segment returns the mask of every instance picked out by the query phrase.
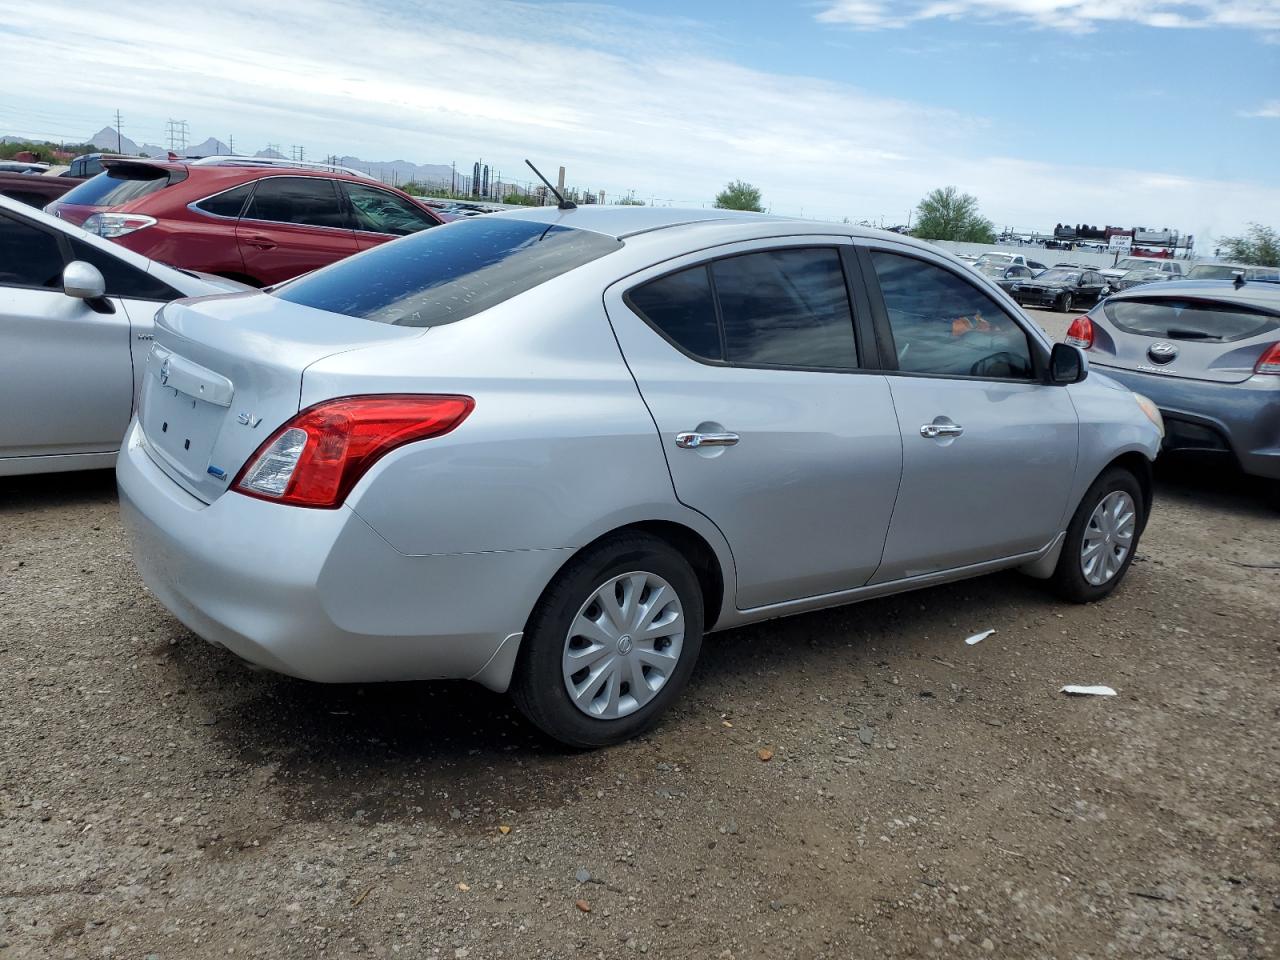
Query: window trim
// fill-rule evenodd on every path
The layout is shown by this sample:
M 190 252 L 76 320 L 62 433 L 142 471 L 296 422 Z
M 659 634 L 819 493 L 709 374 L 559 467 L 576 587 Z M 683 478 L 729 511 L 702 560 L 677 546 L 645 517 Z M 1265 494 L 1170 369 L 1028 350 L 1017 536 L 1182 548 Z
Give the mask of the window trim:
M 405 197 L 382 186 L 339 180 L 332 181 L 340 185 L 341 200 L 351 225 L 350 229 L 358 236 L 397 238 L 401 236 L 408 236 L 413 234 L 397 234 L 364 229 L 359 226 L 355 207 L 348 192 L 349 187 L 358 186 L 384 193 L 398 201 L 405 202 Z M 432 225 L 422 229 L 430 229 L 443 225 L 443 221 L 436 218 L 430 212 L 409 200 L 410 205 L 419 207 L 426 218 L 434 221 Z
M 1049 351 L 1037 335 L 997 298 L 940 258 L 934 259 L 927 252 L 872 239 L 855 240 L 855 246 L 864 284 L 870 297 L 881 361 L 880 370 L 885 376 L 1013 384 L 1048 385 Z M 898 368 L 896 347 L 883 295 L 871 256 L 877 251 L 912 259 L 946 271 L 983 294 L 1020 329 L 1027 340 L 1034 375 L 1029 378 L 997 377 L 972 375 L 905 371 Z
M 353 235 L 357 232 L 350 226 L 350 215 L 345 203 L 345 196 L 336 186 L 340 181 L 330 177 L 289 174 L 278 174 L 261 177 L 253 181 L 253 190 L 246 204 L 242 209 L 240 217 L 236 218 L 237 223 L 262 224 L 269 224 L 280 227 L 314 230 L 334 231 Z M 270 220 L 245 216 L 256 196 L 258 188 L 264 181 L 278 179 L 286 179 L 320 181 L 326 182 L 333 186 L 338 202 L 339 210 L 348 221 L 348 226 L 339 227 Z
M 255 194 L 258 181 L 252 180 L 232 185 L 214 193 L 192 201 L 186 205 L 187 209 L 196 215 L 216 220 L 235 222 L 240 220 L 242 215 Z M 240 208 L 240 214 L 234 217 L 214 213 L 199 207 L 200 204 L 238 189 L 247 185 L 250 189 Z M 273 221 L 258 221 L 262 222 L 275 222 Z
M 878 369 L 868 366 L 863 344 L 870 327 L 863 322 L 867 305 L 864 297 L 857 296 L 855 277 L 851 263 L 852 249 L 850 244 L 834 242 L 824 235 L 821 243 L 818 236 L 808 237 L 798 234 L 794 239 L 801 241 L 812 240 L 819 242 L 776 243 L 772 245 L 721 253 L 705 259 L 671 268 L 628 286 L 621 296 L 622 303 L 649 328 L 683 356 L 701 365 L 713 367 L 845 374 L 878 373 Z M 631 296 L 633 291 L 676 274 L 701 268 L 706 272 L 714 309 L 722 354 L 727 356 L 722 310 L 711 265 L 719 261 L 755 254 L 810 249 L 822 249 L 835 251 L 842 272 L 855 346 L 855 367 L 838 367 L 736 362 L 725 359 L 715 360 L 691 353 L 673 339 L 635 304 Z

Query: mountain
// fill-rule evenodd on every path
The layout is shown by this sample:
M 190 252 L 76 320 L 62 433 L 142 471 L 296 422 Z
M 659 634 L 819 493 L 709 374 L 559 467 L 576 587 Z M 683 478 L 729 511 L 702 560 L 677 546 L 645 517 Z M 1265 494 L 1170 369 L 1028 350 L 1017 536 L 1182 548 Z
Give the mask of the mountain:
M 452 170 L 450 166 L 441 164 L 417 164 L 405 160 L 383 161 L 368 161 L 348 154 L 337 159 L 337 164 L 359 170 L 388 183 L 401 184 L 410 182 L 447 184 L 451 182 Z
M 281 159 L 286 159 L 284 155 L 273 149 L 267 148 L 256 152 L 253 156 L 258 158 Z
M 198 157 L 220 155 L 230 155 L 232 152 L 229 146 L 216 138 L 211 137 L 200 143 L 189 147 L 182 153 L 187 156 Z

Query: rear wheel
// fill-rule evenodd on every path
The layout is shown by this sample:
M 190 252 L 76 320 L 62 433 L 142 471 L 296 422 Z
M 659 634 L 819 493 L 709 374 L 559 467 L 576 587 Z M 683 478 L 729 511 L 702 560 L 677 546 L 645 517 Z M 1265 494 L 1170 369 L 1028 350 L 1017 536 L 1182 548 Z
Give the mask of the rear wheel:
M 568 746 L 588 748 L 619 743 L 650 727 L 676 698 L 688 680 L 700 648 L 703 626 L 702 595 L 690 563 L 666 542 L 650 535 L 637 533 L 606 538 L 571 561 L 546 591 L 527 625 L 511 693 L 518 707 L 539 729 Z
M 1132 562 L 1142 530 L 1145 507 L 1141 486 L 1131 472 L 1117 467 L 1106 471 L 1097 479 L 1083 498 L 1069 526 L 1061 554 L 1051 582 L 1055 591 L 1065 599 L 1079 603 L 1093 602 L 1106 597 L 1119 585 Z

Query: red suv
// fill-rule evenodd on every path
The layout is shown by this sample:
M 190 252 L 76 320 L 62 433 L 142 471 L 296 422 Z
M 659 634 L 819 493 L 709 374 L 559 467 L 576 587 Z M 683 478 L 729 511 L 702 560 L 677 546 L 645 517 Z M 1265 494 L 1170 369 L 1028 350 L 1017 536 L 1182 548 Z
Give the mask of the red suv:
M 215 274 L 258 286 L 270 285 L 329 264 L 357 252 L 401 236 L 439 225 L 442 219 L 401 192 L 354 171 L 316 164 L 310 166 L 251 158 L 210 157 L 191 161 L 106 160 L 104 172 L 84 182 L 46 207 L 46 211 L 155 260 L 179 267 Z

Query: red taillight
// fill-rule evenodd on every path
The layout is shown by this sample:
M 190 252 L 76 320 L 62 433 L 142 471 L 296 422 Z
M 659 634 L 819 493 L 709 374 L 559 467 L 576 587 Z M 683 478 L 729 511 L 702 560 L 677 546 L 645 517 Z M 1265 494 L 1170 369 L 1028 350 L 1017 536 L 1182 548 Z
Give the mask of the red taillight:
M 271 435 L 244 465 L 231 488 L 243 494 L 280 503 L 317 508 L 336 508 L 373 464 L 384 455 L 402 445 L 448 433 L 463 421 L 475 406 L 473 398 L 456 395 L 379 395 L 349 397 L 326 401 L 302 411 Z
M 1064 342 L 1086 349 L 1091 349 L 1094 342 L 1094 330 L 1092 322 L 1086 314 L 1076 318 L 1069 327 Z
M 1280 375 L 1280 341 L 1271 345 L 1262 355 L 1255 366 L 1255 374 L 1263 374 Z

